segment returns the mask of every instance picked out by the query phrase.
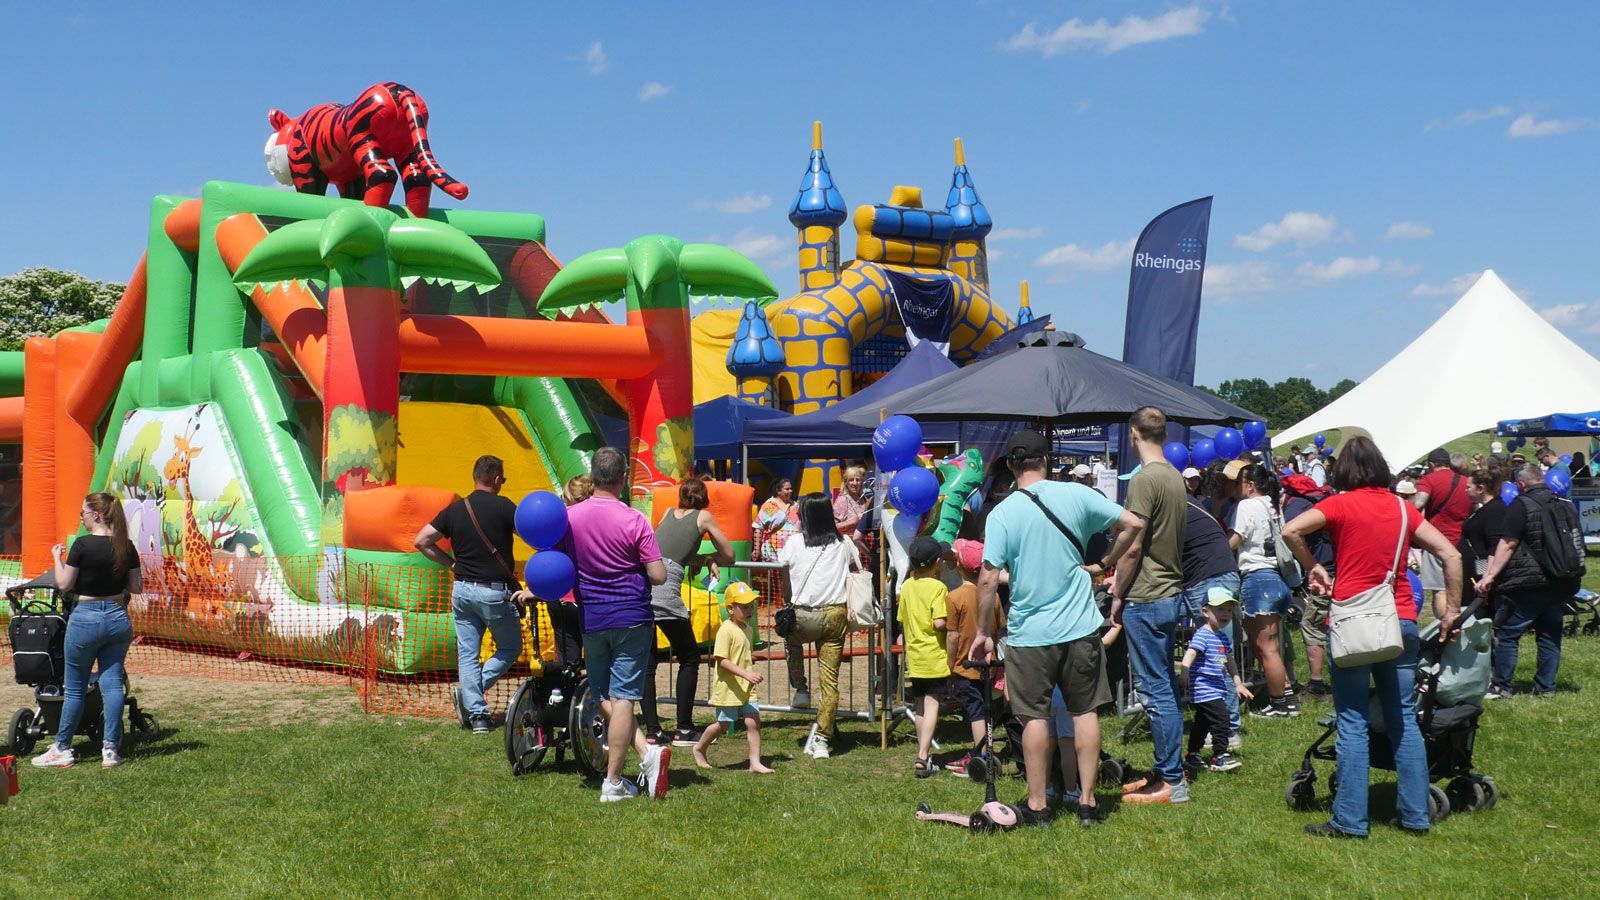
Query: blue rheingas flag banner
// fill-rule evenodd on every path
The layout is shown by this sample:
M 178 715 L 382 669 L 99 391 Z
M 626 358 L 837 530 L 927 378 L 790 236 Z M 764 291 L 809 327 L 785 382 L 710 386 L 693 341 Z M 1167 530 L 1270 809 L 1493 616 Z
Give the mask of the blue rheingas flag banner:
M 1124 342 L 1123 361 L 1145 371 L 1191 385 L 1194 381 L 1197 336 L 1212 197 L 1205 197 L 1179 205 L 1160 214 L 1146 226 L 1135 245 L 1131 268 Z

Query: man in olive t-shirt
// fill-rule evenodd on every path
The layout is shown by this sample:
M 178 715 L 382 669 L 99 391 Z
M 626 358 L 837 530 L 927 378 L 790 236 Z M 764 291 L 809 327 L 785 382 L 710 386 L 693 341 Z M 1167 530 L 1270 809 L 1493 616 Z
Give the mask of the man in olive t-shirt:
M 1130 484 L 1125 508 L 1145 521 L 1144 537 L 1119 561 L 1113 591 L 1113 618 L 1120 615 L 1137 688 L 1152 727 L 1155 760 L 1151 776 L 1141 784 L 1136 778 L 1123 801 L 1133 803 L 1168 804 L 1188 802 L 1189 794 L 1179 754 L 1184 722 L 1178 704 L 1173 659 L 1182 584 L 1182 554 L 1187 518 L 1187 495 L 1181 474 L 1162 455 L 1167 423 L 1165 415 L 1155 407 L 1143 407 L 1130 418 L 1129 437 L 1142 465 Z

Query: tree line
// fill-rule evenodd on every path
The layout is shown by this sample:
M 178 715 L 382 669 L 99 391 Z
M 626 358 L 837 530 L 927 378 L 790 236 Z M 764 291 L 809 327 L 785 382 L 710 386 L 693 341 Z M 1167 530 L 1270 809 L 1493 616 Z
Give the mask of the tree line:
M 21 350 L 27 338 L 35 336 L 51 336 L 66 328 L 80 326 L 110 316 L 126 286 L 120 283 L 95 281 L 77 273 L 41 267 L 31 267 L 0 278 L 0 351 Z
M 1272 384 L 1261 378 L 1232 379 L 1224 381 L 1216 388 L 1200 386 L 1201 390 L 1261 415 L 1270 429 L 1277 430 L 1291 426 L 1346 393 L 1357 385 L 1356 381 L 1346 378 L 1327 390 L 1316 387 L 1308 378 L 1292 377 Z

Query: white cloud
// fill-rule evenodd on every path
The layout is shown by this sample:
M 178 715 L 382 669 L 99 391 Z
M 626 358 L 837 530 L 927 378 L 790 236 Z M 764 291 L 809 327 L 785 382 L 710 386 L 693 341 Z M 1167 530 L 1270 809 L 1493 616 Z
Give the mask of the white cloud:
M 793 237 L 786 239 L 775 234 L 745 228 L 724 243 L 727 247 L 743 254 L 759 264 L 765 265 L 780 262 L 796 247 Z
M 1386 240 L 1415 239 L 1426 239 L 1435 233 L 1432 228 L 1425 224 L 1413 221 L 1401 221 L 1390 225 L 1384 236 Z
M 1325 284 L 1350 278 L 1373 274 L 1383 269 L 1383 261 L 1377 256 L 1358 258 L 1343 256 L 1325 264 L 1306 262 L 1297 267 L 1295 271 L 1296 276 L 1311 284 Z
M 1103 54 L 1110 54 L 1132 46 L 1201 33 L 1211 14 L 1197 4 L 1166 12 L 1149 19 L 1130 14 L 1114 26 L 1104 18 L 1088 23 L 1076 17 L 1042 34 L 1032 22 L 1003 43 L 1002 48 L 1009 52 L 1037 52 L 1046 57 L 1077 49 L 1096 49 Z
M 1263 225 L 1253 233 L 1240 235 L 1235 238 L 1235 245 L 1243 249 L 1260 252 L 1282 243 L 1293 242 L 1301 249 L 1330 241 L 1335 239 L 1338 222 L 1336 217 L 1312 212 L 1295 211 L 1288 213 L 1279 221 Z
M 672 91 L 672 87 L 655 81 L 651 81 L 641 86 L 637 94 L 637 98 L 640 103 L 646 103 L 664 97 Z
M 1258 261 L 1248 261 L 1239 263 L 1213 263 L 1206 266 L 1203 275 L 1203 293 L 1207 296 L 1223 301 L 1249 294 L 1267 293 L 1279 289 L 1280 285 L 1276 269 L 1269 263 Z
M 1588 304 L 1582 303 L 1564 304 L 1538 309 L 1538 313 L 1553 325 L 1566 330 L 1574 330 L 1584 334 L 1600 334 L 1600 299 Z
M 738 196 L 722 200 L 700 199 L 693 204 L 695 209 L 705 210 L 710 209 L 729 214 L 746 214 L 769 208 L 773 203 L 773 198 L 767 194 L 748 191 Z
M 988 242 L 1037 238 L 1042 236 L 1045 231 L 1044 225 L 1027 228 L 1001 228 L 992 230 L 987 237 Z
M 597 40 L 588 45 L 583 56 L 583 60 L 591 75 L 601 75 L 609 69 L 609 59 L 601 42 Z
M 1469 109 L 1448 120 L 1435 120 L 1427 126 L 1427 130 L 1465 126 L 1481 121 L 1509 117 L 1513 115 L 1513 111 L 1510 107 L 1503 105 L 1496 105 L 1485 109 Z
M 1112 241 L 1098 247 L 1083 247 L 1075 243 L 1055 247 L 1036 258 L 1035 263 L 1042 266 L 1052 266 L 1081 271 L 1106 271 L 1130 264 L 1136 239 L 1131 238 L 1125 241 Z
M 1409 292 L 1412 297 L 1444 296 L 1458 297 L 1466 292 L 1477 280 L 1483 273 L 1479 270 L 1457 275 L 1439 284 L 1419 283 Z
M 1552 136 L 1596 127 L 1600 122 L 1580 118 L 1564 119 L 1538 119 L 1534 113 L 1529 112 L 1519 116 L 1511 122 L 1507 129 L 1507 136 L 1512 139 Z

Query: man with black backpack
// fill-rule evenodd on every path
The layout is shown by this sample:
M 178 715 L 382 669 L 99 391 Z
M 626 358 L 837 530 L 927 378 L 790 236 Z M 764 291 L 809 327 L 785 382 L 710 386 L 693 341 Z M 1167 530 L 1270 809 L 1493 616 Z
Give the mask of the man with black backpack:
M 1556 496 L 1544 483 L 1541 467 L 1531 464 L 1520 468 L 1516 474 L 1521 493 L 1505 515 L 1503 536 L 1475 589 L 1482 594 L 1497 588 L 1507 599 L 1503 621 L 1498 622 L 1492 684 L 1486 699 L 1501 699 L 1511 696 L 1511 680 L 1516 669 L 1519 639 L 1531 628 L 1536 632 L 1538 655 L 1533 687 L 1534 697 L 1553 693 L 1559 666 L 1565 604 L 1579 587 L 1585 571 L 1583 533 L 1574 504 Z

